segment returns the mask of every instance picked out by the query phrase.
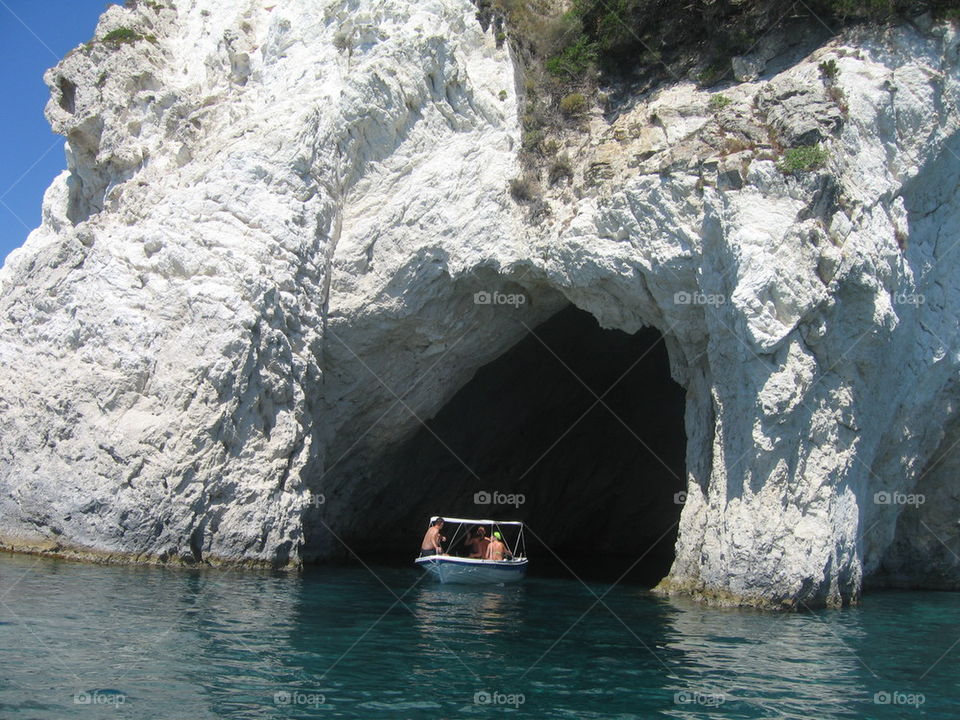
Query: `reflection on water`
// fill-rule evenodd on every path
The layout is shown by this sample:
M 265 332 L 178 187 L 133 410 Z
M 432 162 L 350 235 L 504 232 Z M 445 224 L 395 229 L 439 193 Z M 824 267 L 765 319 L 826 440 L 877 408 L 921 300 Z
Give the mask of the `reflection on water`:
M 664 649 L 682 655 L 682 682 L 673 689 L 677 692 L 693 690 L 722 697 L 725 708 L 741 704 L 776 713 L 780 717 L 858 717 L 850 703 L 851 699 L 868 697 L 863 672 L 868 672 L 851 651 L 850 643 L 857 632 L 856 628 L 845 628 L 843 637 L 828 622 L 810 614 L 783 615 L 737 610 L 724 611 L 722 626 L 718 626 L 718 613 L 681 600 L 673 602 L 662 644 Z
M 493 636 L 517 632 L 525 586 L 521 583 L 499 585 L 490 588 L 450 585 L 438 585 L 426 580 L 429 584 L 420 583 L 412 592 L 413 599 L 410 604 L 417 626 L 425 638 L 447 637 L 452 640 L 459 639 L 461 627 L 476 628 L 478 640 L 487 635 Z
M 960 718 L 957 663 L 950 646 L 960 638 L 960 615 L 954 594 L 894 593 L 869 596 L 862 607 L 844 611 L 781 615 L 757 612 L 711 610 L 690 602 L 654 598 L 642 589 L 554 579 L 491 587 L 437 586 L 414 570 L 327 568 L 295 576 L 265 572 L 193 571 L 93 566 L 0 555 L 0 718 L 43 720 L 73 717 L 116 718 L 486 717 L 505 713 L 540 718 Z

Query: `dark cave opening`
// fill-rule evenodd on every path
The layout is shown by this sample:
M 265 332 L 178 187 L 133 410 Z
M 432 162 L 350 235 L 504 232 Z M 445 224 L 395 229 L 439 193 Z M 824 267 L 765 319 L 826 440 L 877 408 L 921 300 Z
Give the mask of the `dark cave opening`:
M 570 305 L 542 324 L 503 355 L 479 369 L 471 380 L 422 428 L 384 461 L 378 472 L 383 484 L 372 506 L 393 513 L 393 526 L 407 534 L 411 550 L 402 557 L 390 557 L 391 549 L 406 547 L 406 543 L 373 542 L 370 533 L 352 538 L 349 544 L 384 562 L 409 562 L 431 514 L 523 520 L 529 525 L 526 537 L 532 575 L 568 573 L 565 565 L 583 577 L 616 577 L 632 566 L 628 580 L 653 584 L 668 572 L 672 560 L 681 505 L 675 496 L 685 489 L 684 390 L 670 378 L 668 356 L 660 333 L 649 327 L 634 334 L 602 329 L 591 315 Z

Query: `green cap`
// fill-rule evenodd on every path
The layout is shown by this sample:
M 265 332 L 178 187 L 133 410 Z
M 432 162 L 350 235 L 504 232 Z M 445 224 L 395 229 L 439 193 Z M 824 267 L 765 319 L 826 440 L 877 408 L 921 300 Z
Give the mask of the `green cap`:
M 498 539 L 502 539 L 501 533 L 498 531 L 494 531 L 493 534 L 494 537 Z

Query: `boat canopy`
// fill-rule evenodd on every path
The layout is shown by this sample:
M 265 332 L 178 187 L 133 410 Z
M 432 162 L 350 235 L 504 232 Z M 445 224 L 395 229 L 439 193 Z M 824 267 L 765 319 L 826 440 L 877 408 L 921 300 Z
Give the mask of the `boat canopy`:
M 445 516 L 432 516 L 430 519 L 431 524 L 440 517 L 447 523 L 470 524 L 485 525 L 483 524 L 500 525 L 523 526 L 523 522 L 519 521 L 505 521 L 486 519 L 473 519 L 457 518 Z

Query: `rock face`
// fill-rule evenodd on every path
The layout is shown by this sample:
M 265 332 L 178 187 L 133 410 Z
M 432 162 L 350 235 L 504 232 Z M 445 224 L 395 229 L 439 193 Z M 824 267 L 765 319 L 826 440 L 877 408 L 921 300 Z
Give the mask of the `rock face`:
M 681 82 L 567 137 L 575 177 L 546 192 L 550 214 L 538 225 L 509 196 L 507 180 L 520 174 L 517 74 L 508 49 L 481 29 L 469 0 L 168 1 L 107 10 L 92 41 L 49 72 L 49 121 L 68 138 L 68 169 L 45 194 L 43 222 L 0 273 L 0 534 L 9 548 L 139 560 L 285 565 L 342 554 L 359 517 L 385 522 L 397 508 L 374 505 L 380 467 L 480 369 L 571 303 L 618 331 L 657 328 L 669 352 L 671 375 L 686 391 L 686 487 L 672 569 L 659 587 L 722 602 L 769 606 L 836 605 L 857 600 L 864 583 L 960 587 L 956 520 L 960 346 L 959 202 L 958 37 L 952 26 L 853 31 L 790 62 L 745 63 L 769 73 L 724 89 L 729 105 Z M 824 167 L 791 175 L 777 168 L 780 147 L 820 141 L 830 151 Z M 110 42 L 108 32 L 132 29 L 131 42 Z M 818 64 L 833 59 L 839 72 L 825 80 Z

